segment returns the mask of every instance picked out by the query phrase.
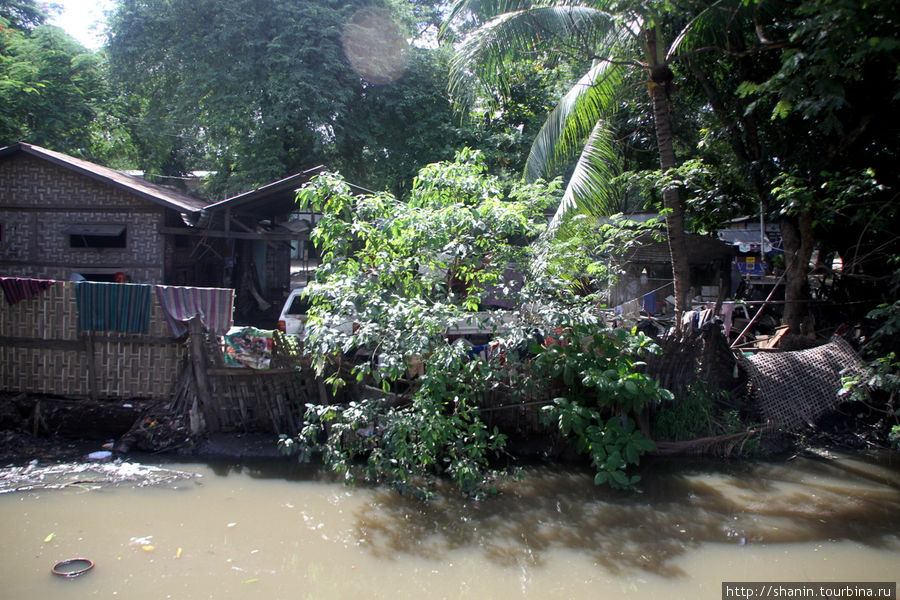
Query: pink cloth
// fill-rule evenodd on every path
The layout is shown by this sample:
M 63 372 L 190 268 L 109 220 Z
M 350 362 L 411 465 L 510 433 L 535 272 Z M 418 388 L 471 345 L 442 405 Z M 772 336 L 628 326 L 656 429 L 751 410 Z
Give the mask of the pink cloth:
M 157 286 L 156 291 L 159 302 L 171 331 L 175 337 L 181 337 L 188 329 L 186 324 L 194 315 L 199 315 L 203 324 L 209 332 L 219 336 L 224 335 L 232 327 L 234 289 L 226 288 L 207 288 L 168 286 Z

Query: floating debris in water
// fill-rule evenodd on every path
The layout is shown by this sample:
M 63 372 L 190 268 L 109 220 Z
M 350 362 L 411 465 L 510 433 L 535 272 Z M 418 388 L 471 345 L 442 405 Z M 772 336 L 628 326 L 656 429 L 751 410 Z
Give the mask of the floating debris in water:
M 86 458 L 93 461 L 101 461 L 110 460 L 112 457 L 112 452 L 108 450 L 102 450 L 89 453 Z
M 44 466 L 8 467 L 0 469 L 0 494 L 12 492 L 78 487 L 82 489 L 97 489 L 106 485 L 113 485 L 123 483 L 131 483 L 139 487 L 170 484 L 178 480 L 191 479 L 196 476 L 191 473 L 130 462 L 84 463 L 63 463 Z

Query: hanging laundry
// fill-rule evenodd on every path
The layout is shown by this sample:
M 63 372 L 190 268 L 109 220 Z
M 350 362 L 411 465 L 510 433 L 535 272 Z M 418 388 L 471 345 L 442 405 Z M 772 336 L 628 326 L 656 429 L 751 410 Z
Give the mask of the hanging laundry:
M 736 303 L 733 301 L 726 301 L 721 304 L 718 315 L 722 317 L 723 325 L 723 331 L 726 337 L 730 339 L 730 334 L 733 324 L 734 314 L 736 307 Z M 706 305 L 708 309 L 712 310 L 716 307 L 714 302 L 708 302 Z
M 654 290 L 650 292 L 645 294 L 644 294 L 642 298 L 642 306 L 644 311 L 651 315 L 657 313 L 657 303 Z
M 84 331 L 113 331 L 145 334 L 149 332 L 150 309 L 150 290 L 152 286 L 145 284 L 124 284 L 82 281 L 76 284 L 76 298 L 78 310 L 78 329 Z
M 13 305 L 21 301 L 35 296 L 49 288 L 56 281 L 47 280 L 11 277 L 2 277 L 0 280 L 0 286 L 3 290 L 8 304 Z
M 727 302 L 723 302 L 720 311 L 723 318 L 725 336 L 730 339 L 732 326 L 733 328 L 734 312 L 736 307 L 736 303 L 732 301 Z
M 199 315 L 202 323 L 209 332 L 219 336 L 225 335 L 232 326 L 234 289 L 226 288 L 205 288 L 170 286 L 156 286 L 157 298 L 173 336 L 179 337 L 187 331 L 188 327 L 186 323 L 193 317 Z
M 621 309 L 621 313 L 616 313 L 626 317 L 638 316 L 641 308 L 641 303 L 639 299 L 632 299 L 620 305 Z

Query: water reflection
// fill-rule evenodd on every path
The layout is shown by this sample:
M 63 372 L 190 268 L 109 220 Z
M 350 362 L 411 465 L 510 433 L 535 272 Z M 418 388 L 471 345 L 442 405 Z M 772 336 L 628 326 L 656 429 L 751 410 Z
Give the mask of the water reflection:
M 900 502 L 896 472 L 875 466 L 853 465 L 857 478 L 846 482 L 846 460 L 839 464 L 800 458 L 795 463 L 723 463 L 657 461 L 644 471 L 643 494 L 619 492 L 593 486 L 589 474 L 546 467 L 531 469 L 525 480 L 507 485 L 502 496 L 479 502 L 456 501 L 451 493 L 443 494 L 428 504 L 387 491 L 376 492 L 374 504 L 357 514 L 359 537 L 367 539 L 372 552 L 383 559 L 403 553 L 435 559 L 462 549 L 477 549 L 485 559 L 502 566 L 542 565 L 549 555 L 560 548 L 590 557 L 597 565 L 614 574 L 642 571 L 665 577 L 685 576 L 674 559 L 703 544 L 775 544 L 852 541 L 876 548 L 896 548 Z
M 641 495 L 594 487 L 590 472 L 541 465 L 524 469 L 522 480 L 503 483 L 502 494 L 484 501 L 468 501 L 450 487 L 440 488 L 430 504 L 380 488 L 343 486 L 335 477 L 289 460 L 197 463 L 167 462 L 164 467 L 193 473 L 191 478 L 156 487 L 106 487 L 86 491 L 83 486 L 0 495 L 0 577 L 6 598 L 43 598 L 126 597 L 132 600 L 171 598 L 367 598 L 640 598 L 718 597 L 721 580 L 886 580 L 895 578 L 900 529 L 900 469 L 895 465 L 869 462 L 856 456 L 833 461 L 808 459 L 768 463 L 656 460 L 644 467 Z M 60 582 L 48 571 L 58 560 L 87 555 L 98 567 L 77 582 Z

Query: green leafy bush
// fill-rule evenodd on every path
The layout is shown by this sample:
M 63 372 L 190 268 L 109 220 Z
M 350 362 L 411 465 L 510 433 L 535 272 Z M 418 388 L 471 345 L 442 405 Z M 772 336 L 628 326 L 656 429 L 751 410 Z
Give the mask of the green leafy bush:
M 609 329 L 599 316 L 594 291 L 613 276 L 614 269 L 596 257 L 598 248 L 626 249 L 636 232 L 611 225 L 571 229 L 565 238 L 540 237 L 546 228 L 545 210 L 558 199 L 558 182 L 506 185 L 486 173 L 480 153 L 466 150 L 453 161 L 431 165 L 419 172 L 407 203 L 386 194 L 354 196 L 339 175 L 320 175 L 299 192 L 300 203 L 323 214 L 312 237 L 323 255 L 315 283 L 307 287 L 311 303 L 305 343 L 318 371 L 339 387 L 347 370 L 329 372 L 329 367 L 353 352 L 349 373 L 359 382 L 377 384 L 386 393 L 341 404 L 307 406 L 305 427 L 297 436 L 282 438 L 281 449 L 307 459 L 320 454 L 326 465 L 347 475 L 395 485 L 399 490 L 427 494 L 429 477 L 450 476 L 464 492 L 476 496 L 490 493 L 507 437 L 487 427 L 480 412 L 486 398 L 498 394 L 516 401 L 546 401 L 548 414 L 578 450 L 589 456 L 598 472 L 597 481 L 627 488 L 637 480 L 624 474 L 654 444 L 635 429 L 629 416 L 668 394 L 640 372 L 642 355 L 657 348 L 648 337 L 621 329 Z M 492 341 L 491 351 L 476 352 L 463 340 L 451 341 L 448 332 L 470 326 Z M 551 402 L 552 391 L 562 385 L 569 390 Z M 488 310 L 486 304 L 514 307 Z
M 640 413 L 647 404 L 671 398 L 670 392 L 659 387 L 658 383 L 639 371 L 642 355 L 658 351 L 658 347 L 645 334 L 621 329 L 601 329 L 579 324 L 564 330 L 554 342 L 545 346 L 537 355 L 534 365 L 534 376 L 549 376 L 559 381 L 567 392 L 543 408 L 548 421 L 556 422 L 560 431 L 570 439 L 575 450 L 588 456 L 597 472 L 595 482 L 609 484 L 614 487 L 631 487 L 640 480 L 638 476 L 627 476 L 625 472 L 629 465 L 637 465 L 642 454 L 655 449 L 655 443 L 634 427 L 634 421 L 627 415 Z

